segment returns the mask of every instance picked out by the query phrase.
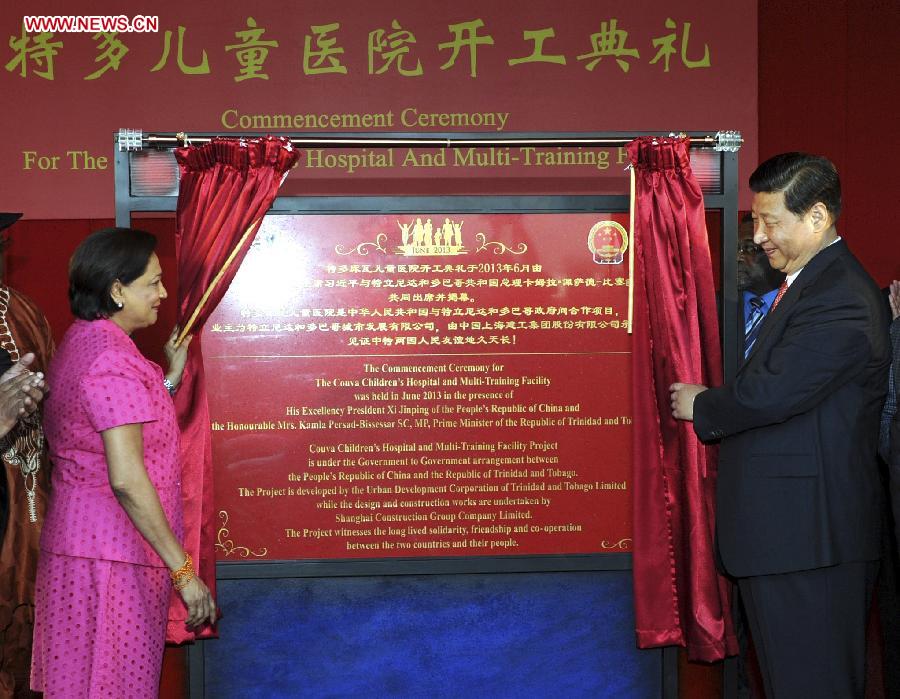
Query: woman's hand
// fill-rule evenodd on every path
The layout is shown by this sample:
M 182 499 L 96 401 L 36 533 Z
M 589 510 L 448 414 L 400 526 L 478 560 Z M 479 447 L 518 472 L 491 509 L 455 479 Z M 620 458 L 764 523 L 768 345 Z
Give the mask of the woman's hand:
M 188 610 L 186 622 L 189 627 L 194 628 L 206 624 L 216 624 L 216 606 L 210 591 L 200 578 L 195 575 L 179 592 Z
M 180 345 L 176 346 L 175 342 L 178 336 L 179 329 L 176 325 L 164 347 L 165 353 L 169 367 L 165 377 L 176 387 L 180 384 L 182 377 L 188 354 L 188 348 L 193 338 L 192 334 L 186 336 Z

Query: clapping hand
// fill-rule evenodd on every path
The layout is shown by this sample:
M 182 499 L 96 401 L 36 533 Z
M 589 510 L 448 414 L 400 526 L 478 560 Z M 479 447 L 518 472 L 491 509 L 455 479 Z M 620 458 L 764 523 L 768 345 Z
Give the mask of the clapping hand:
M 31 372 L 28 368 L 34 361 L 35 357 L 34 353 L 27 353 L 0 377 L 0 436 L 4 435 L 12 429 L 19 418 L 31 413 L 36 409 L 38 404 L 43 398 L 46 386 L 43 374 Z
M 889 287 L 889 301 L 892 313 L 892 318 L 897 319 L 900 315 L 900 280 L 893 280 Z

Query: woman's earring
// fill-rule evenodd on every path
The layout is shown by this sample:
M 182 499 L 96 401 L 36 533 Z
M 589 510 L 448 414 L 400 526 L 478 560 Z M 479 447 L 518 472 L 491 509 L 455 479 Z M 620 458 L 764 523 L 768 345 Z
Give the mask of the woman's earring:
M 122 309 L 124 305 L 123 302 L 120 301 L 116 304 L 119 309 Z

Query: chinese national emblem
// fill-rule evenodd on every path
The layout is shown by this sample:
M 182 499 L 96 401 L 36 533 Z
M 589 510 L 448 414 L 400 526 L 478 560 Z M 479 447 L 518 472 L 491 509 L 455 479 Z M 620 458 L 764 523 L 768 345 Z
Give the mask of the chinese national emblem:
M 594 262 L 598 264 L 621 264 L 624 259 L 624 254 L 628 247 L 628 234 L 622 225 L 614 221 L 601 221 L 593 225 L 589 233 L 587 243 L 592 254 Z

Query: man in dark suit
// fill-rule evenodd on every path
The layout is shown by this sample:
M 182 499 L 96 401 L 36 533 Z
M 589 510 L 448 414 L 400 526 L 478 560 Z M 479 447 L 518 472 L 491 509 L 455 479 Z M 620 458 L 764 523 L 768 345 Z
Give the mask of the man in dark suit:
M 840 182 L 834 166 L 825 158 L 789 152 L 767 160 L 752 174 L 754 241 L 764 250 L 771 266 L 787 274 L 752 349 L 732 382 L 716 388 L 687 384 L 672 384 L 672 407 L 675 418 L 694 421 L 694 430 L 702 440 L 721 440 L 717 486 L 717 547 L 723 569 L 737 580 L 747 611 L 768 697 L 863 697 L 865 675 L 865 627 L 870 593 L 879 554 L 879 485 L 875 451 L 890 359 L 886 312 L 878 288 L 837 234 L 836 222 L 841 210 Z

